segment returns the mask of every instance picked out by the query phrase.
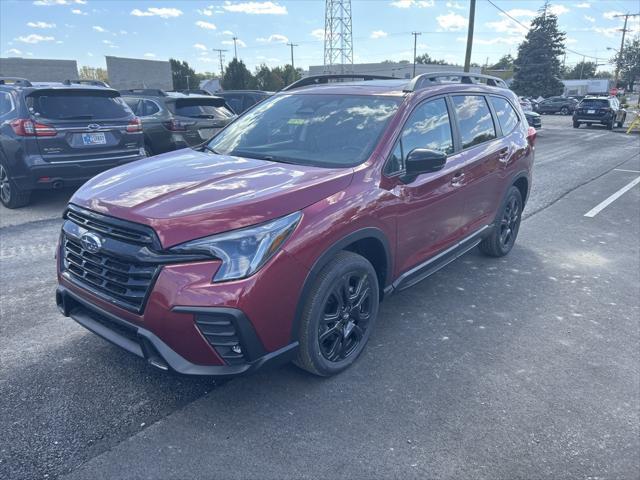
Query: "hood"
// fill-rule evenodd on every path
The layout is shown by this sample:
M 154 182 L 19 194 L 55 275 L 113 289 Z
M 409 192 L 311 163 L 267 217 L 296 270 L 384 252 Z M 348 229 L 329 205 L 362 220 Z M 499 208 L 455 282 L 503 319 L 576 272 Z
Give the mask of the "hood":
M 151 226 L 157 233 L 164 248 L 193 239 L 264 222 L 302 209 L 346 188 L 351 182 L 352 168 L 324 168 L 286 164 L 240 157 L 217 155 L 185 149 L 145 159 L 104 172 L 85 183 L 71 199 L 71 203 L 111 216 Z

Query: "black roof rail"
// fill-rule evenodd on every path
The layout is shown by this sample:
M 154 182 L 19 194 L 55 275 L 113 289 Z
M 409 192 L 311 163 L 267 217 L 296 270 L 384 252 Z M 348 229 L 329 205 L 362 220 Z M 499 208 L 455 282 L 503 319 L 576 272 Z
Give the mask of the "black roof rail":
M 328 84 L 332 80 L 346 79 L 370 81 L 371 80 L 398 80 L 397 78 L 379 75 L 359 74 L 335 74 L 317 75 L 305 77 L 281 89 L 281 91 L 286 91 L 307 86 L 313 85 Z
M 182 90 L 178 90 L 177 92 L 182 93 L 186 95 L 190 95 L 194 94 L 199 95 L 204 95 L 211 96 L 211 93 L 203 89 L 186 89 Z
M 502 79 L 498 77 L 482 74 L 466 72 L 427 72 L 419 75 L 413 78 L 407 86 L 404 91 L 408 92 L 412 92 L 420 89 L 439 84 L 453 83 L 472 84 L 484 84 L 491 86 L 502 88 L 508 88 L 506 82 Z
M 167 94 L 164 90 L 158 89 L 151 89 L 142 88 L 138 89 L 123 89 L 118 91 L 123 95 L 128 94 L 148 96 L 167 96 Z
M 65 85 L 79 84 L 82 85 L 101 86 L 99 87 L 111 88 L 106 82 L 100 80 L 88 79 L 67 79 L 62 82 Z
M 13 85 L 25 87 L 31 87 L 32 83 L 28 80 L 24 78 L 18 77 L 0 77 L 0 85 Z

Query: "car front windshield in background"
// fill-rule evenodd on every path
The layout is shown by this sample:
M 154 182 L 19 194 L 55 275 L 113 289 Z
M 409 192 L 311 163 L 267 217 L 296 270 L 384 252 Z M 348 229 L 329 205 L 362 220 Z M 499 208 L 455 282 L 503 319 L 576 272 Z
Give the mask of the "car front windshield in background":
M 123 99 L 118 96 L 103 95 L 90 92 L 53 92 L 34 94 L 29 97 L 29 106 L 33 114 L 43 118 L 61 120 L 119 119 L 127 117 L 131 115 L 130 111 Z
M 210 142 L 209 146 L 221 154 L 270 159 L 283 162 L 332 167 L 354 166 L 366 160 L 373 150 L 383 130 L 397 110 L 400 100 L 390 97 L 309 94 L 279 95 L 265 101 L 236 121 Z

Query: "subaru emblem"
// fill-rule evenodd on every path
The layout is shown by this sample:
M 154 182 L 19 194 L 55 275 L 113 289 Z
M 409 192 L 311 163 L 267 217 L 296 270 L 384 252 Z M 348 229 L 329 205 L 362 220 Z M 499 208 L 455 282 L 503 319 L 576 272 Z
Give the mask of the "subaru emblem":
M 100 125 L 98 124 L 93 123 L 88 125 L 88 128 L 92 130 L 95 130 L 100 128 Z
M 87 232 L 82 235 L 80 239 L 81 243 L 85 250 L 91 253 L 97 253 L 101 249 L 103 241 L 102 241 L 101 237 L 91 232 Z

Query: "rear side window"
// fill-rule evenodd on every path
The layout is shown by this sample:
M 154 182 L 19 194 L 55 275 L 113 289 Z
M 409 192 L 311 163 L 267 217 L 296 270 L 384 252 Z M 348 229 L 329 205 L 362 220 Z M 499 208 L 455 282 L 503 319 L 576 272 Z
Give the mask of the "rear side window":
M 142 115 L 147 116 L 153 115 L 159 112 L 160 110 L 159 106 L 153 101 L 149 100 L 144 100 L 143 112 Z
M 67 120 L 114 119 L 125 118 L 131 116 L 131 110 L 120 96 L 106 95 L 98 91 L 94 92 L 89 91 L 71 92 L 63 90 L 59 91 L 49 91 L 37 92 L 28 96 L 28 105 L 32 114 L 48 119 Z
M 224 107 L 220 107 L 214 106 L 210 100 L 204 99 L 186 99 L 182 100 L 176 100 L 174 108 L 175 115 L 196 118 L 203 118 L 226 119 L 232 116 L 232 113 Z
M 460 96 L 453 96 L 452 98 L 457 115 L 458 123 L 463 149 L 469 148 L 487 141 L 496 138 L 496 133 L 491 113 L 484 97 L 476 95 L 462 95 Z
M 125 102 L 129 107 L 135 115 L 140 115 L 140 110 L 141 100 L 133 98 L 126 98 L 125 96 L 124 100 Z
M 423 103 L 414 110 L 407 121 L 396 146 L 385 168 L 385 174 L 391 174 L 403 171 L 406 158 L 411 151 L 417 148 L 435 150 L 450 154 L 454 152 L 453 139 L 446 101 L 442 98 Z
M 491 97 L 491 102 L 496 113 L 503 135 L 506 135 L 512 132 L 518 123 L 518 116 L 517 114 L 511 105 L 506 99 L 499 97 Z
M 3 116 L 9 113 L 13 110 L 13 102 L 11 96 L 8 92 L 0 92 L 0 116 Z

